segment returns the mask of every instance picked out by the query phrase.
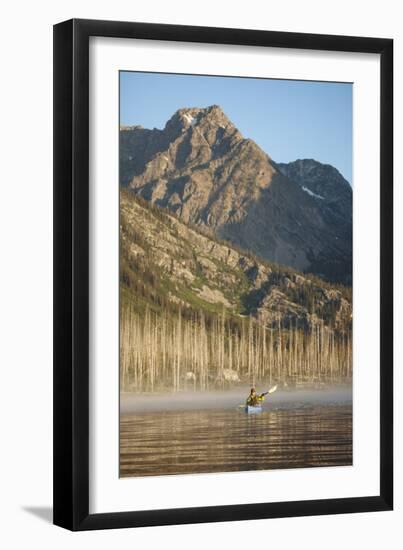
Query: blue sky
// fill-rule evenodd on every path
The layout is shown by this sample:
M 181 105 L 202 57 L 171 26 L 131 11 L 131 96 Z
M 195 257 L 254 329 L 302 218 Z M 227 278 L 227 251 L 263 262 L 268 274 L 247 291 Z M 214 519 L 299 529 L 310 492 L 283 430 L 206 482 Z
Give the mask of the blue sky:
M 352 83 L 338 83 L 222 77 L 130 72 L 120 72 L 120 123 L 124 125 L 139 124 L 146 128 L 163 128 L 166 122 L 177 109 L 185 107 L 204 107 L 214 104 L 220 105 L 224 111 L 245 137 L 253 139 L 277 162 L 287 162 L 302 158 L 313 158 L 323 163 L 333 164 L 351 184 L 352 182 Z

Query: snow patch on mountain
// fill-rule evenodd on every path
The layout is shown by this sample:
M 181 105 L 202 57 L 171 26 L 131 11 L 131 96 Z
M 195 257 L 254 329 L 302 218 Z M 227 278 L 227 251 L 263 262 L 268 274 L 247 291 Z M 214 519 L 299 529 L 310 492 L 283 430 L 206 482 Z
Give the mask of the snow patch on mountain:
M 184 117 L 190 125 L 194 125 L 195 121 L 194 117 L 187 113 L 186 113 L 183 115 Z
M 310 195 L 311 196 L 318 199 L 323 200 L 324 200 L 324 197 L 313 192 L 311 190 L 304 186 L 302 186 L 303 191 L 304 191 Z

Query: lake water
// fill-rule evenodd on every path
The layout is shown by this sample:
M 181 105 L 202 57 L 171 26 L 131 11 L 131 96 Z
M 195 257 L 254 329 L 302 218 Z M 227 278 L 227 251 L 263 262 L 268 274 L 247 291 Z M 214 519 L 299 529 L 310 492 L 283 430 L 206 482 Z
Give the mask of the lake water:
M 327 466 L 352 465 L 352 405 L 350 400 L 333 401 L 325 400 L 294 400 L 284 401 L 278 400 L 266 406 L 261 414 L 249 415 L 237 407 L 173 410 L 141 412 L 122 412 L 120 424 L 120 477 L 215 472 L 220 472 Z

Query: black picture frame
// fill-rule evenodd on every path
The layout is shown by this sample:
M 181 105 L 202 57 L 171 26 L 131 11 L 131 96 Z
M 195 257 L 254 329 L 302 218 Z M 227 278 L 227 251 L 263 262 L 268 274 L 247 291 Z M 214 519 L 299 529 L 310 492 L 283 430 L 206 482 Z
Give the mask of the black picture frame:
M 281 32 L 72 19 L 54 26 L 54 524 L 72 530 L 84 530 L 195 523 L 391 510 L 393 506 L 393 226 L 393 39 L 318 35 Z M 378 495 L 351 498 L 234 505 L 93 514 L 89 513 L 89 207 L 89 39 L 93 36 L 301 49 L 369 53 L 381 54 L 380 188 L 381 230 L 380 307 L 380 490 Z

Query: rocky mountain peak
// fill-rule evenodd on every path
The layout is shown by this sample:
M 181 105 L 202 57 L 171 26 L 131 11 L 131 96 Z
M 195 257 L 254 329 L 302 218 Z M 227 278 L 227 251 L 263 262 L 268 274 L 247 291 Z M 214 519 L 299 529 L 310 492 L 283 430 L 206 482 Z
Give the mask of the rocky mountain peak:
M 288 164 L 276 164 L 252 139 L 245 139 L 217 104 L 202 108 L 190 107 L 177 110 L 168 121 L 163 130 L 151 130 L 135 127 L 130 131 L 120 130 L 120 179 L 122 187 L 128 187 L 148 201 L 173 212 L 185 222 L 196 225 L 219 237 L 269 260 L 293 267 L 299 270 L 312 272 L 333 281 L 351 283 L 351 250 L 352 246 L 351 187 L 335 168 L 310 159 L 301 160 Z
M 179 135 L 191 127 L 195 126 L 214 127 L 226 129 L 227 127 L 234 128 L 234 127 L 219 105 L 212 105 L 205 108 L 200 108 L 196 107 L 190 108 L 182 108 L 176 111 L 166 124 L 164 130 L 169 133 Z
M 315 194 L 319 197 L 330 200 L 342 198 L 351 199 L 352 194 L 352 190 L 350 185 L 347 181 L 335 167 L 331 165 L 321 163 L 313 159 L 299 159 L 289 163 L 278 163 L 277 166 L 283 174 L 297 183 L 307 191 Z

